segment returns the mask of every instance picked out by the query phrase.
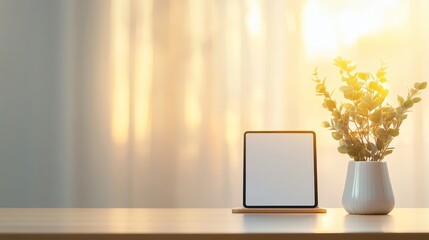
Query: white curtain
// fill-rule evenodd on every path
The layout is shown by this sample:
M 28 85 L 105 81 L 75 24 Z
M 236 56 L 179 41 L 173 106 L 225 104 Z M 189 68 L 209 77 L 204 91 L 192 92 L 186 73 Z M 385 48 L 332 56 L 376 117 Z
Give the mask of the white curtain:
M 245 130 L 315 130 L 317 134 L 319 197 L 320 205 L 326 207 L 341 207 L 341 195 L 344 184 L 348 157 L 337 153 L 336 143 L 319 124 L 330 116 L 321 106 L 321 100 L 314 93 L 314 84 L 310 79 L 314 67 L 319 66 L 319 72 L 327 77 L 327 85 L 332 89 L 340 85 L 337 71 L 331 63 L 337 55 L 354 59 L 362 70 L 375 72 L 382 61 L 387 63 L 390 94 L 388 101 L 395 105 L 397 94 L 405 94 L 414 81 L 429 80 L 429 2 L 424 0 L 370 1 L 355 1 L 217 0 L 65 0 L 57 1 L 42 0 L 34 1 L 3 1 L 0 25 L 2 50 L 11 51 L 0 56 L 3 76 L 11 82 L 1 81 L 0 161 L 0 206 L 48 207 L 53 206 L 78 207 L 232 207 L 241 205 L 242 191 L 242 135 Z M 398 207 L 429 207 L 429 107 L 429 92 L 422 93 L 423 101 L 413 109 L 393 144 L 396 149 L 387 159 Z M 11 32 L 12 26 L 27 30 Z
M 320 204 L 324 206 L 339 208 L 348 158 L 336 152 L 336 144 L 319 124 L 330 115 L 321 108 L 321 100 L 314 96 L 314 87 L 310 79 L 313 68 L 319 66 L 320 72 L 328 76 L 328 86 L 335 87 L 341 83 L 331 61 L 338 55 L 353 58 L 363 70 L 375 71 L 382 61 L 388 64 L 391 94 L 389 101 L 396 101 L 396 94 L 404 94 L 414 81 L 427 80 L 429 75 L 426 66 L 429 56 L 427 27 L 429 6 L 426 1 L 347 1 L 213 0 L 161 1 L 113 0 L 96 2 L 80 1 L 75 8 L 77 16 L 74 20 L 74 58 L 71 137 L 73 144 L 72 204 L 78 206 L 187 207 L 228 207 L 241 205 L 242 192 L 242 135 L 245 130 L 316 130 L 318 135 Z M 428 140 L 424 137 L 429 134 L 428 120 L 429 114 L 425 105 L 429 96 L 424 92 L 423 102 L 414 109 L 394 144 L 398 150 L 388 159 L 398 206 L 429 206 L 429 179 L 425 177 L 429 169 Z
M 289 72 L 290 78 L 298 78 L 299 59 L 294 59 L 287 65 L 287 52 L 299 57 L 299 40 L 286 40 L 286 35 L 294 32 L 297 26 L 285 27 L 286 14 L 297 24 L 301 3 L 245 1 L 116 1 L 89 3 L 85 0 L 77 4 L 72 46 L 79 48 L 72 52 L 75 63 L 71 74 L 82 74 L 73 76 L 74 91 L 72 99 L 73 119 L 72 133 L 74 173 L 72 179 L 74 204 L 82 206 L 211 207 L 217 207 L 239 205 L 242 194 L 242 135 L 245 130 L 299 128 L 299 122 L 284 110 L 299 111 L 299 106 L 287 100 L 286 96 L 299 98 L 300 94 L 293 90 L 294 86 L 299 86 L 299 81 L 291 81 L 286 88 L 285 73 Z

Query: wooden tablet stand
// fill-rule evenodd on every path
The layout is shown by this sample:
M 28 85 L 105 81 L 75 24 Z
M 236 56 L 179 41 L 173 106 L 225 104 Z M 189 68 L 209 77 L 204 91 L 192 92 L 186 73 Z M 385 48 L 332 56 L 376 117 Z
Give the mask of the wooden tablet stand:
M 231 213 L 325 213 L 328 211 L 324 208 L 233 208 Z

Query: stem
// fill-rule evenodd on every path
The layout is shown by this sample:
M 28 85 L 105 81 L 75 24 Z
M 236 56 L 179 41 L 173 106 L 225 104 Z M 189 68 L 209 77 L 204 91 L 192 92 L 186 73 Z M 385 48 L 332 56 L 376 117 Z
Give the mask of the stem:
M 359 136 L 362 143 L 363 145 L 364 141 L 364 136 L 362 136 L 361 132 L 356 122 L 355 121 L 351 121 L 354 123 Z

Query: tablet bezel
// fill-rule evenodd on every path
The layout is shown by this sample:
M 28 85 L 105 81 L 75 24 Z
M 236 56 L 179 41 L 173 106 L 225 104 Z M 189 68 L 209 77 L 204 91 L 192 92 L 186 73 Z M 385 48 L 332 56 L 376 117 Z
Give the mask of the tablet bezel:
M 318 207 L 318 196 L 317 173 L 317 162 L 316 139 L 316 133 L 313 131 L 245 131 L 244 134 L 244 141 L 243 164 L 243 206 L 246 208 L 314 208 Z M 256 134 L 259 133 L 277 133 L 281 134 L 288 133 L 298 134 L 296 133 L 312 134 L 313 138 L 313 155 L 314 160 L 313 164 L 314 168 L 314 205 L 302 205 L 296 206 L 298 205 L 261 205 L 263 206 L 257 205 L 250 205 L 252 206 L 246 204 L 246 138 L 247 134 Z

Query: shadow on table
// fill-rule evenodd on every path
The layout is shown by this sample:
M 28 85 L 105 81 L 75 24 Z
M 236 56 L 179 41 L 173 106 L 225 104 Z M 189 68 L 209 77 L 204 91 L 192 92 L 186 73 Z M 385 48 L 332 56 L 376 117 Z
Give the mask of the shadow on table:
M 389 215 L 353 215 L 349 214 L 344 217 L 344 227 L 347 232 L 360 232 L 364 231 L 375 232 L 385 232 L 382 230 L 389 229 L 393 229 L 393 217 Z
M 273 233 L 278 232 L 296 232 L 301 231 L 307 229 L 315 229 L 317 225 L 318 219 L 320 216 L 317 214 L 297 214 L 285 213 L 265 214 L 243 214 L 243 226 L 244 230 L 251 232 L 269 232 Z

